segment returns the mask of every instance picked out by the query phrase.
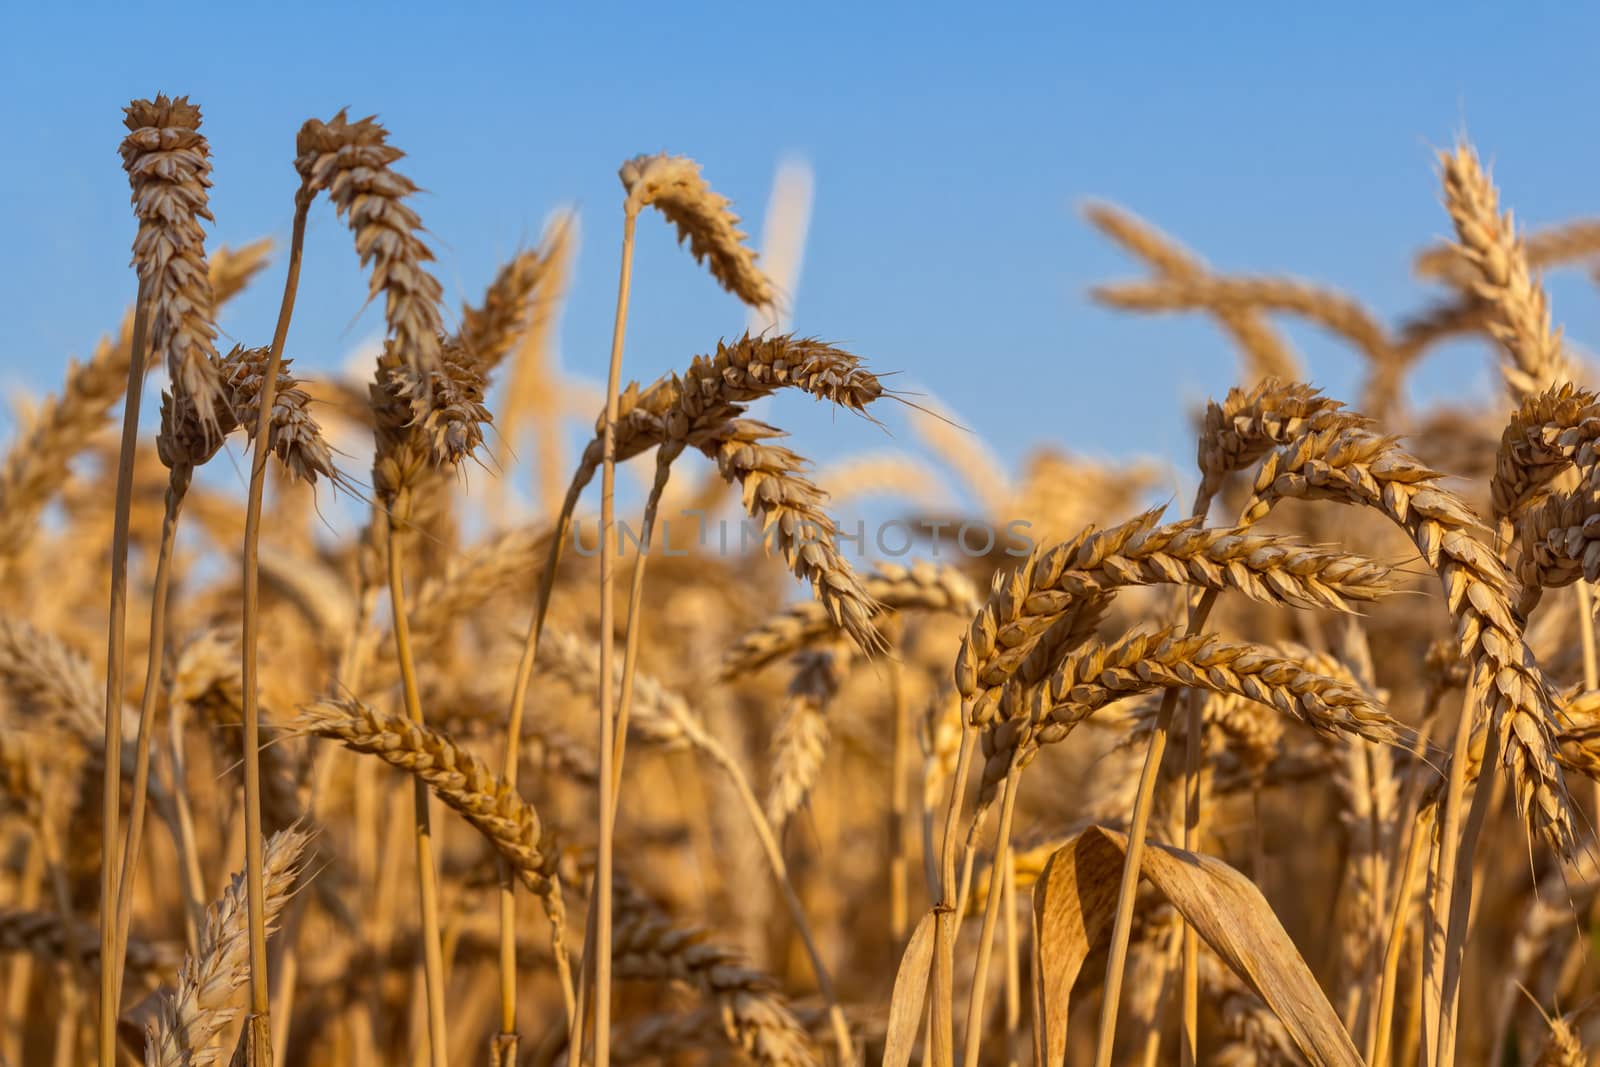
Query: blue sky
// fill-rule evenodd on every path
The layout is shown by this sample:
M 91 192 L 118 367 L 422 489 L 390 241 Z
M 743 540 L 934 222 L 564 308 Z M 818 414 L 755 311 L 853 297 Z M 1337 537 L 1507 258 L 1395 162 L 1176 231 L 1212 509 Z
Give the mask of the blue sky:
M 1600 149 L 1588 130 L 1600 103 L 1600 8 L 1572 6 L 1369 5 L 1288 11 L 1279 5 L 1098 5 L 651 5 L 598 12 L 596 5 L 489 10 L 198 12 L 182 30 L 154 13 L 7 11 L 0 39 L 0 84 L 21 113 L 9 122 L 0 221 L 14 254 L 0 261 L 0 384 L 53 391 L 69 355 L 86 353 L 133 294 L 127 186 L 116 154 L 122 105 L 135 95 L 186 93 L 202 104 L 215 162 L 213 242 L 288 235 L 294 133 L 305 117 L 377 113 L 409 156 L 402 168 L 429 192 L 418 200 L 453 307 L 479 292 L 502 258 L 534 240 L 552 207 L 578 204 L 584 244 L 560 344 L 568 369 L 603 378 L 621 225 L 616 167 L 628 155 L 664 150 L 695 156 L 757 234 L 775 166 L 786 155 L 807 159 L 817 175 L 812 224 L 795 305 L 795 328 L 847 345 L 905 386 L 932 392 L 1009 459 L 1046 439 L 1089 454 L 1153 453 L 1189 463 L 1188 406 L 1228 386 L 1234 359 L 1203 318 L 1135 318 L 1100 310 L 1085 298 L 1090 283 L 1141 273 L 1080 220 L 1076 204 L 1107 197 L 1153 220 L 1224 269 L 1291 272 L 1350 290 L 1390 318 L 1421 304 L 1428 290 L 1409 276 L 1410 252 L 1446 232 L 1432 154 L 1464 128 L 1493 164 L 1507 203 L 1532 224 L 1600 212 Z M 648 380 L 742 328 L 744 312 L 676 248 L 667 226 L 651 219 L 642 228 L 624 374 Z M 324 203 L 315 210 L 289 353 L 305 366 L 334 366 L 359 342 L 381 331 L 344 229 Z M 896 447 L 877 430 L 787 400 L 770 417 L 795 430 L 800 450 L 824 460 L 859 447 Z M 1425 395 L 1488 388 L 1485 352 L 1467 346 L 1434 357 L 1419 382 Z M 232 309 L 222 325 L 234 338 L 260 344 L 269 336 L 282 275 L 275 271 Z M 1340 395 L 1353 392 L 1359 364 L 1339 346 L 1297 329 L 1317 381 Z M 1555 313 L 1578 342 L 1596 334 L 1595 295 L 1579 275 L 1554 282 Z

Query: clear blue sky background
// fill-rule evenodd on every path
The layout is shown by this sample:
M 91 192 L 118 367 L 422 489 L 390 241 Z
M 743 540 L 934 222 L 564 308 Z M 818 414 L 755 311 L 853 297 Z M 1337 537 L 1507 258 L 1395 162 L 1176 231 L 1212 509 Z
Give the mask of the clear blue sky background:
M 6 127 L 0 225 L 12 254 L 0 261 L 0 381 L 42 393 L 57 388 L 68 355 L 85 353 L 133 295 L 127 186 L 116 155 L 122 106 L 133 96 L 185 92 L 202 104 L 215 161 L 213 242 L 288 235 L 294 133 L 305 117 L 377 113 L 406 152 L 452 306 L 478 293 L 502 258 L 534 240 L 552 207 L 575 201 L 583 211 L 583 251 L 561 341 L 568 368 L 603 378 L 620 228 L 618 162 L 640 151 L 692 154 L 758 233 L 775 164 L 788 154 L 806 157 L 817 173 L 813 222 L 795 308 L 797 329 L 843 343 L 944 401 L 1007 458 L 1046 438 L 1087 453 L 1156 453 L 1189 463 L 1187 406 L 1228 386 L 1235 362 L 1202 317 L 1134 318 L 1096 309 L 1084 295 L 1091 282 L 1143 273 L 1089 229 L 1075 210 L 1085 197 L 1109 197 L 1154 220 L 1224 269 L 1293 272 L 1352 291 L 1390 318 L 1421 304 L 1428 291 L 1409 276 L 1410 252 L 1446 232 L 1432 154 L 1464 128 L 1493 163 L 1507 203 L 1533 224 L 1600 212 L 1600 155 L 1592 125 L 1600 106 L 1600 8 L 1571 5 L 1343 5 L 1317 10 L 1269 5 L 740 5 L 574 6 L 443 14 L 442 8 L 251 13 L 8 10 L 0 36 L 0 84 L 15 110 Z M 743 315 L 653 221 L 643 226 L 625 374 L 648 380 L 743 326 Z M 323 203 L 314 216 L 289 353 L 307 366 L 330 366 L 382 327 L 375 308 L 357 318 L 366 290 L 345 230 Z M 771 416 L 796 430 L 800 449 L 823 460 L 860 446 L 893 447 L 877 430 L 787 400 Z M 1482 348 L 1456 348 L 1427 364 L 1420 385 L 1427 394 L 1488 387 Z M 270 334 L 282 262 L 223 321 L 234 338 L 261 344 Z M 1295 330 L 1320 384 L 1346 395 L 1359 379 L 1356 357 L 1312 334 Z M 1577 341 L 1597 334 L 1593 293 L 1579 276 L 1555 284 L 1556 314 Z

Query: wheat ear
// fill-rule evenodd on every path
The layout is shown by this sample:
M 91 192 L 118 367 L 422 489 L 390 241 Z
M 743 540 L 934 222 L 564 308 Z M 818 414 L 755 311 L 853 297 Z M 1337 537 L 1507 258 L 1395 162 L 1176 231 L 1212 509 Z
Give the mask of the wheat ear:
M 805 1030 L 799 1023 L 773 978 L 751 967 L 739 951 L 716 943 L 707 930 L 675 923 L 660 906 L 619 878 L 614 890 L 617 907 L 616 946 L 618 977 L 651 981 L 683 981 L 719 1006 L 723 1029 L 731 1043 L 754 1062 L 765 1067 L 812 1067 L 820 1061 Z
M 719 285 L 755 309 L 774 305 L 777 295 L 769 278 L 756 265 L 757 254 L 745 244 L 747 235 L 738 229 L 739 218 L 730 211 L 730 201 L 714 192 L 701 175 L 700 166 L 688 157 L 661 155 L 635 157 L 623 164 L 620 174 L 633 215 L 645 206 L 653 206 L 678 228 L 680 242 L 686 240 L 696 260 L 705 263 Z
M 1209 272 L 1205 263 L 1145 221 L 1111 204 L 1092 203 L 1085 206 L 1084 215 L 1098 229 L 1148 265 L 1162 278 L 1187 280 L 1205 277 Z M 1272 377 L 1292 379 L 1300 377 L 1298 360 L 1286 341 L 1258 312 L 1245 307 L 1221 306 L 1215 309 L 1216 320 L 1234 340 L 1244 358 L 1246 374 L 1251 381 Z
M 224 894 L 208 909 L 198 951 L 185 959 L 174 994 L 163 1000 L 159 1017 L 148 1029 L 145 1059 L 147 1067 L 207 1067 L 220 1062 L 223 1052 L 214 1042 L 238 1013 L 232 994 L 248 980 L 250 925 L 245 878 L 237 874 Z M 271 836 L 263 851 L 264 901 L 263 924 L 271 929 L 299 882 L 310 834 L 292 827 Z
M 1560 334 L 1551 329 L 1547 298 L 1538 282 L 1531 274 L 1510 215 L 1499 213 L 1498 195 L 1470 146 L 1462 142 L 1453 152 L 1440 154 L 1446 206 L 1457 233 L 1459 253 L 1478 273 L 1472 291 L 1495 310 L 1488 327 L 1499 341 L 1510 361 L 1501 366 L 1513 398 L 1519 400 L 1571 378 L 1571 371 L 1561 351 Z

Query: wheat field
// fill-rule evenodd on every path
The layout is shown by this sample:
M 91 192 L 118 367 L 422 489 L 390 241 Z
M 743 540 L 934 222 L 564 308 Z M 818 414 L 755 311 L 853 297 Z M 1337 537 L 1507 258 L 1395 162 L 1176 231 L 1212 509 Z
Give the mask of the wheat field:
M 732 209 L 689 156 L 643 155 L 620 164 L 623 241 L 605 386 L 578 389 L 552 359 L 579 228 L 565 211 L 467 307 L 447 308 L 401 152 L 376 118 L 308 119 L 295 136 L 289 243 L 206 248 L 212 160 L 196 102 L 161 96 L 128 104 L 121 152 L 137 226 L 127 313 L 53 395 L 24 412 L 0 469 L 0 1064 L 198 1065 L 953 1064 L 1590 1064 L 1599 1048 L 1600 680 L 1591 583 L 1600 579 L 1600 397 L 1540 278 L 1600 264 L 1600 221 L 1522 232 L 1470 143 L 1440 151 L 1433 176 L 1452 242 L 1414 251 L 1415 311 L 1388 322 L 1336 289 L 1291 277 L 1223 274 L 1127 209 L 1094 201 L 1085 223 L 1126 253 L 1133 278 L 1096 287 L 1095 301 L 1133 314 L 1192 313 L 1212 319 L 1238 350 L 1237 385 L 1193 412 L 1194 468 L 1084 459 L 1045 443 L 1011 471 L 977 436 L 866 354 L 776 329 L 716 338 L 656 382 L 628 381 L 625 340 L 636 244 L 677 240 L 721 288 L 758 313 L 785 303 Z M 387 330 L 369 382 L 300 373 L 291 336 L 307 224 L 319 216 L 346 226 Z M 802 400 L 897 431 L 920 447 L 860 454 L 817 472 L 779 426 Z M 1407 376 L 1437 345 L 1475 338 L 1500 372 L 1496 395 L 1413 404 Z M 1284 330 L 1297 322 L 1325 330 L 1364 361 L 1359 396 L 1325 396 Z M 283 284 L 275 334 L 221 345 L 230 299 Z M 245 457 L 242 497 L 201 470 L 229 446 Z M 559 425 L 575 415 L 593 430 L 569 455 Z M 1196 487 L 1188 511 L 1168 499 L 1173 482 Z

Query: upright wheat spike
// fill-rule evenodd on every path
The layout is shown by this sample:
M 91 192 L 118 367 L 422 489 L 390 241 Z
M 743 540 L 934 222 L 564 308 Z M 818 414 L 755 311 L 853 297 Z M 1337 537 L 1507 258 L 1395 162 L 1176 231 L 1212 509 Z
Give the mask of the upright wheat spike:
M 120 151 L 134 191 L 134 208 L 141 221 L 133 256 L 153 303 L 149 323 L 151 356 L 164 357 L 175 391 L 190 398 L 203 427 L 216 428 L 225 396 L 216 364 L 213 300 L 201 221 L 213 219 L 207 205 L 211 166 L 207 141 L 199 132 L 201 110 L 184 96 L 171 99 L 159 94 L 154 101 L 135 101 L 127 110 L 126 124 L 130 132 Z
M 1572 373 L 1561 350 L 1560 332 L 1551 330 L 1548 302 L 1538 281 L 1533 278 L 1509 213 L 1501 215 L 1496 190 L 1483 171 L 1472 148 L 1463 141 L 1453 152 L 1440 154 L 1447 209 L 1457 232 L 1459 253 L 1478 273 L 1472 290 L 1495 310 L 1488 328 L 1501 343 L 1511 361 L 1501 368 L 1514 399 L 1519 401 L 1571 378 Z
M 239 1012 L 233 1001 L 234 992 L 247 981 L 249 937 L 245 879 L 236 874 L 225 893 L 209 908 L 198 952 L 185 959 L 175 991 L 163 1000 L 159 1017 L 148 1028 L 145 1058 L 146 1067 L 207 1067 L 220 1062 L 224 1052 L 214 1042 Z M 310 834 L 292 827 L 274 834 L 264 847 L 265 925 L 271 929 L 299 882 Z

